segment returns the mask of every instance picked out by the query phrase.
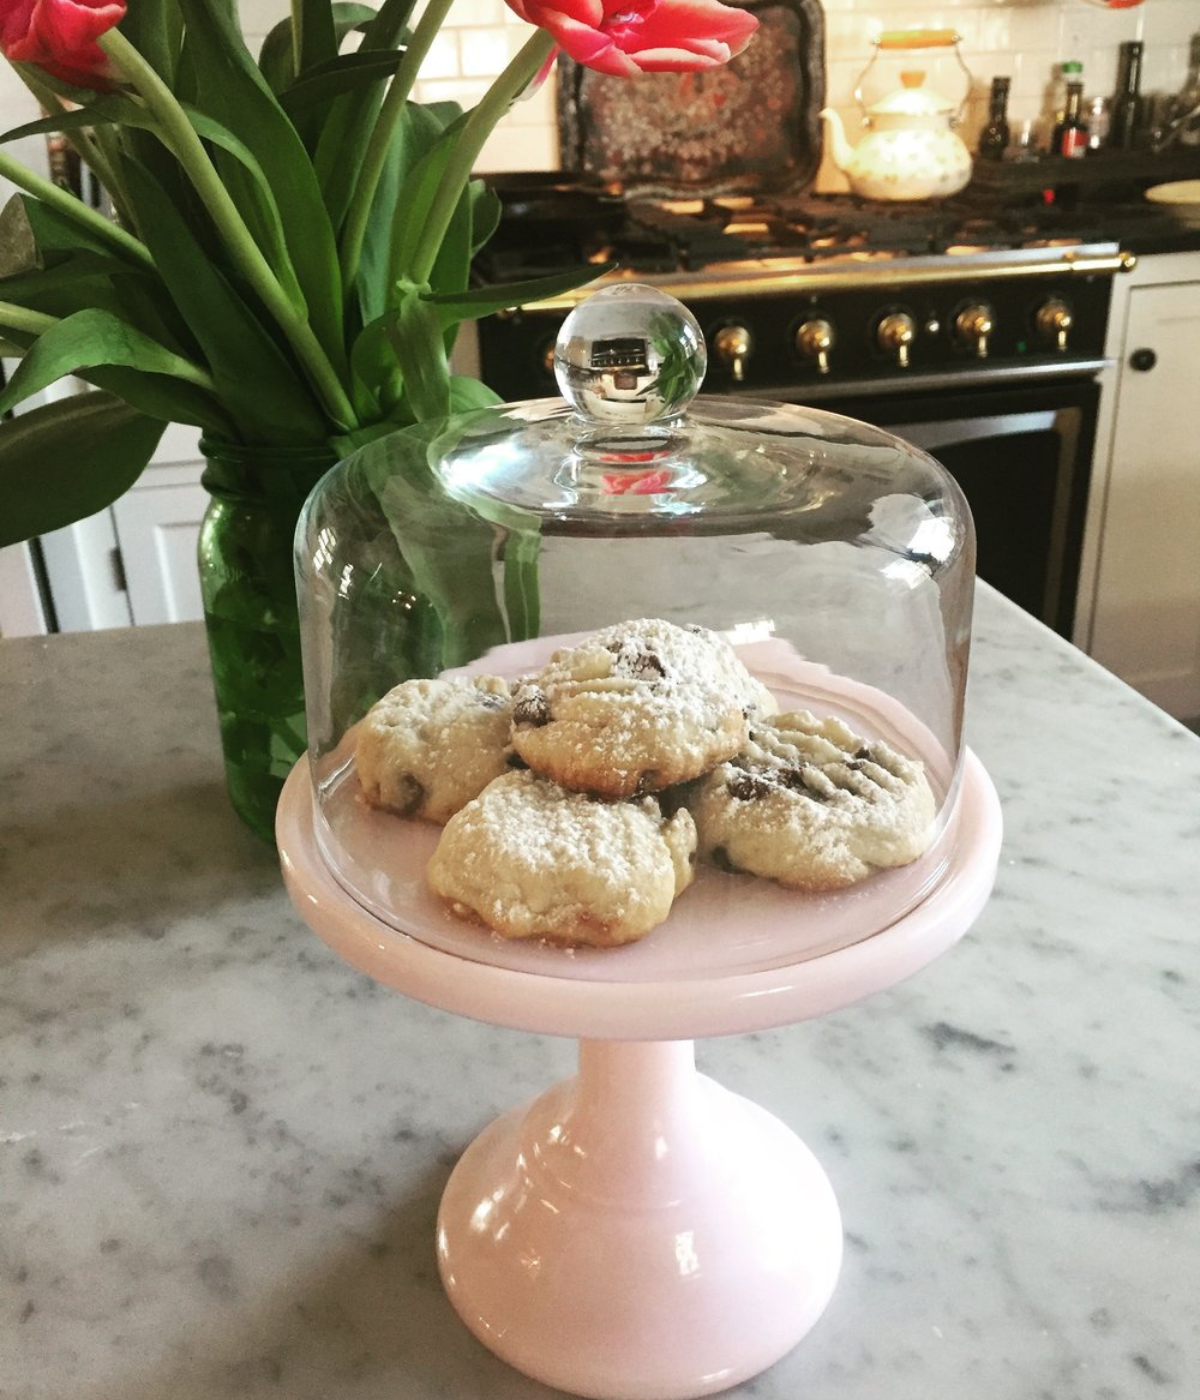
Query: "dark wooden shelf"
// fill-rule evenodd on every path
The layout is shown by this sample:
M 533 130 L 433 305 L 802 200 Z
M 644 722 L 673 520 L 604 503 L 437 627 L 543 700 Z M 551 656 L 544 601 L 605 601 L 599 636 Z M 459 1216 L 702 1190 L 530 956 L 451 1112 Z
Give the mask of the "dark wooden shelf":
M 1200 150 L 1182 148 L 1157 154 L 1137 150 L 1105 151 L 1080 159 L 1044 156 L 1032 161 L 975 161 L 969 192 L 981 194 L 1008 194 L 1035 193 L 1047 188 L 1077 187 L 1081 189 L 1105 185 L 1135 184 L 1142 188 L 1169 181 L 1200 177 Z

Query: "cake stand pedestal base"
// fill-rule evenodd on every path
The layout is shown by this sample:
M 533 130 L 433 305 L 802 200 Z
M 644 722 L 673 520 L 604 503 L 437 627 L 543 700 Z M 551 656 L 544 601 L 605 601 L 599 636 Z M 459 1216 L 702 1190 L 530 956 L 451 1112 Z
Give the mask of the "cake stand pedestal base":
M 840 1217 L 831 1184 L 809 1149 L 774 1116 L 695 1071 L 693 1042 L 582 1041 L 579 1074 L 492 1123 L 467 1150 L 447 1184 L 439 1215 L 438 1250 L 442 1279 L 455 1308 L 474 1334 L 504 1360 L 540 1382 L 597 1400 L 682 1400 L 721 1391 L 760 1372 L 787 1353 L 817 1321 L 833 1291 L 843 1253 Z

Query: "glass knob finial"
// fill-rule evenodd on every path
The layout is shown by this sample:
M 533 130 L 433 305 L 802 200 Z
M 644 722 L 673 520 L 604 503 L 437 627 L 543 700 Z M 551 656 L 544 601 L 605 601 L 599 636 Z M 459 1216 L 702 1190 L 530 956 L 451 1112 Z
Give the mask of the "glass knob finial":
M 561 394 L 584 418 L 599 423 L 633 426 L 653 423 L 679 416 L 698 393 L 707 367 L 707 351 L 698 322 L 681 302 L 651 286 L 629 283 L 608 287 L 590 296 L 569 314 L 560 331 L 554 351 L 554 370 Z

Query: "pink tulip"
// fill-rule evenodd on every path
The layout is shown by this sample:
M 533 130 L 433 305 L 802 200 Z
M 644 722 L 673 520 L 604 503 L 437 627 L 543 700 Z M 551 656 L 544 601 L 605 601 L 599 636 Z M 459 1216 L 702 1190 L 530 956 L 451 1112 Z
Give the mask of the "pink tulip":
M 758 26 L 758 20 L 748 12 L 710 0 L 558 0 L 557 5 L 538 0 L 506 0 L 512 10 L 522 18 L 548 32 L 571 58 L 593 70 L 626 78 L 653 71 L 688 71 L 720 66 L 743 50 Z
M 126 13 L 126 0 L 0 0 L 0 49 L 10 61 L 31 64 L 72 85 L 95 90 L 110 87 L 108 58 L 96 43 L 98 37 L 116 26 Z

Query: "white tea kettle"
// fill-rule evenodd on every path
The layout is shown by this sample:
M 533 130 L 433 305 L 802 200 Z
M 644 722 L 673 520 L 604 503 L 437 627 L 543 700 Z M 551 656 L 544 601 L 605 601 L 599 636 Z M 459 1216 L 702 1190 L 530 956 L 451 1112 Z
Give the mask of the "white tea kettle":
M 883 200 L 915 200 L 946 197 L 965 187 L 970 178 L 973 163 L 967 147 L 953 129 L 961 106 L 927 83 L 928 69 L 951 57 L 960 79 L 965 77 L 967 89 L 971 78 L 958 51 L 958 36 L 952 31 L 899 31 L 879 36 L 875 52 L 855 91 L 863 109 L 867 130 L 856 146 L 850 146 L 840 116 L 830 108 L 822 110 L 832 160 L 847 176 L 856 195 Z M 870 78 L 881 79 L 900 84 L 867 106 L 862 98 Z

